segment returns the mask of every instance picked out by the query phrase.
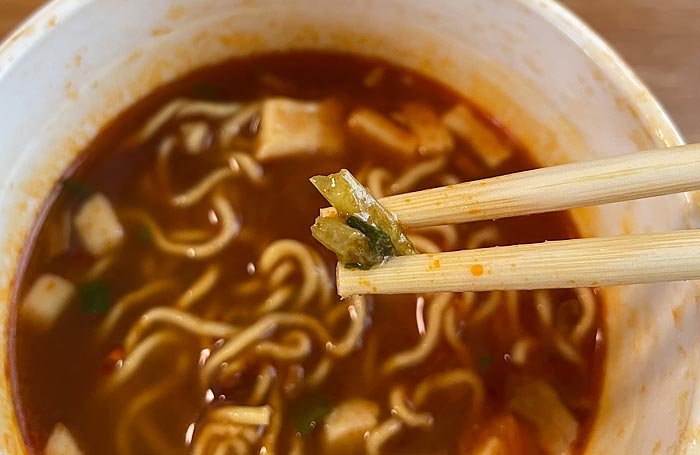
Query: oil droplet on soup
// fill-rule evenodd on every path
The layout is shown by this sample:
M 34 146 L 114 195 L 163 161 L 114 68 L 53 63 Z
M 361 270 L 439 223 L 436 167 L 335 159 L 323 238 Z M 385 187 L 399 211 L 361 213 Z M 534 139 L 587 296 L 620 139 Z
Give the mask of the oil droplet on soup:
M 325 203 L 307 179 L 349 168 L 376 198 L 536 167 L 531 157 L 513 138 L 457 94 L 415 73 L 382 62 L 346 55 L 298 52 L 250 57 L 201 70 L 157 91 L 128 110 L 103 131 L 64 178 L 28 250 L 29 260 L 18 294 L 13 384 L 24 437 L 32 453 L 101 455 L 158 454 L 364 454 L 377 455 L 558 454 L 582 451 L 597 407 L 603 354 L 601 304 L 591 289 L 361 297 L 340 301 L 334 293 L 334 256 L 313 240 L 308 229 Z M 419 251 L 430 252 L 561 239 L 576 236 L 576 230 L 565 212 L 408 231 Z M 471 266 L 470 274 L 483 275 L 483 265 Z

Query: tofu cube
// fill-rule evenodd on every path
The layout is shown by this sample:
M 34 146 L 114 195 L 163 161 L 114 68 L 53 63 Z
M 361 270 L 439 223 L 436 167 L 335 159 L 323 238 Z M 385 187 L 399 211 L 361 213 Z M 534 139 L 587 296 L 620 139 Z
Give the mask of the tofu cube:
M 374 428 L 378 423 L 379 409 L 376 403 L 361 399 L 352 399 L 341 403 L 326 417 L 323 428 L 322 439 L 325 452 L 341 455 L 352 455 L 364 453 L 364 434 Z
M 418 152 L 424 155 L 436 155 L 448 153 L 454 149 L 454 140 L 450 132 L 431 107 L 422 103 L 405 103 L 399 112 L 409 128 L 415 136 L 417 140 Z
M 45 455 L 83 455 L 83 454 L 74 438 L 67 428 L 63 424 L 59 423 L 55 425 L 55 426 L 49 438 L 46 446 L 44 452 Z
M 351 131 L 363 139 L 380 147 L 384 151 L 391 153 L 395 157 L 401 159 L 411 159 L 415 157 L 417 149 L 418 141 L 414 135 L 400 127 L 383 115 L 373 110 L 365 108 L 361 108 L 353 111 L 348 120 L 348 125 Z
M 124 230 L 117 217 L 109 200 L 103 195 L 99 193 L 90 197 L 82 206 L 79 210 L 74 220 L 74 224 L 78 232 L 80 238 L 87 251 L 94 256 L 101 256 L 111 251 L 117 247 L 122 243 L 124 235 Z
M 331 101 L 317 102 L 302 102 L 285 98 L 272 98 L 264 101 L 261 110 L 261 120 L 255 157 L 262 162 L 294 156 L 317 154 L 336 154 L 342 152 L 343 142 L 343 132 L 340 106 L 335 102 Z
M 493 169 L 497 168 L 512 155 L 511 147 L 506 144 L 495 132 L 481 121 L 470 109 L 463 105 L 457 105 L 443 115 L 442 121 L 452 133 L 463 140 L 471 144 L 474 150 L 488 167 Z
M 25 296 L 21 304 L 20 310 L 24 318 L 30 321 L 38 330 L 45 331 L 49 330 L 64 311 L 75 295 L 76 289 L 73 283 L 59 276 L 51 274 L 43 274 L 35 281 Z

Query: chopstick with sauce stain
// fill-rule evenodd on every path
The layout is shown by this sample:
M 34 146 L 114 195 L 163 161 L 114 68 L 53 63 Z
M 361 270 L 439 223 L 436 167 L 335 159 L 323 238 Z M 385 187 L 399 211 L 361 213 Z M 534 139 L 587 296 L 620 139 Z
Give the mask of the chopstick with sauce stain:
M 606 238 L 569 240 L 554 242 L 391 258 L 367 270 L 349 269 L 339 264 L 337 275 L 338 293 L 342 296 L 357 294 L 390 294 L 420 292 L 560 288 L 601 286 L 695 279 L 700 278 L 700 230 L 653 234 L 643 234 Z M 674 148 L 646 151 L 587 162 L 561 165 L 388 197 L 379 200 L 382 206 L 397 217 L 402 226 L 411 228 L 460 223 L 548 212 L 644 198 L 700 189 L 700 145 L 693 144 Z M 321 209 L 321 216 L 336 216 L 335 209 Z
M 455 292 L 501 290 L 518 290 L 589 287 L 700 279 L 700 229 L 665 233 L 626 235 L 617 237 L 565 240 L 526 245 L 518 245 L 389 258 L 384 264 L 365 270 L 350 270 L 339 264 L 337 270 L 337 287 L 339 295 L 344 297 L 357 294 L 393 294 L 450 291 Z

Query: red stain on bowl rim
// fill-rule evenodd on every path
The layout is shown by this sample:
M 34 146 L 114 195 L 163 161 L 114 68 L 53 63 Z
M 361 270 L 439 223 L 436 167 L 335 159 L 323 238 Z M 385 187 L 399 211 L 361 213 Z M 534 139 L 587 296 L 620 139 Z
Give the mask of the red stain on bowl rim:
M 186 11 L 184 7 L 180 6 L 174 6 L 176 7 L 171 7 L 168 11 L 166 15 L 167 19 L 174 21 L 181 19 L 186 15 Z
M 10 367 L 15 364 L 12 335 L 17 309 L 18 287 L 25 268 L 25 250 L 30 247 L 29 242 L 37 228 L 35 221 L 40 218 L 42 211 L 47 209 L 47 202 L 56 185 L 57 180 L 74 160 L 91 137 L 89 131 L 76 128 L 69 137 L 54 147 L 47 155 L 54 158 L 50 160 L 44 160 L 33 166 L 28 173 L 31 177 L 7 185 L 5 189 L 13 193 L 13 213 L 21 214 L 17 222 L 0 240 L 0 247 L 8 260 L 13 266 L 4 268 L 0 275 L 0 301 L 9 303 L 0 307 L 0 320 L 7 324 L 0 336 L 0 343 L 7 348 L 0 350 L 0 364 L 4 364 L 4 375 L 0 376 L 0 421 L 4 422 L 2 445 L 6 455 L 18 455 L 28 453 L 27 442 L 22 440 L 22 435 L 27 433 L 20 430 L 24 423 L 23 413 L 14 399 L 13 374 Z
M 153 28 L 151 31 L 151 36 L 156 37 L 166 35 L 172 32 L 173 29 L 170 27 L 156 27 L 158 28 Z
M 68 81 L 64 86 L 67 98 L 73 100 L 77 100 L 79 97 L 79 93 L 74 84 L 70 81 Z
M 680 330 L 682 324 L 685 311 L 685 306 L 682 304 L 677 306 L 672 309 L 672 313 L 675 327 Z

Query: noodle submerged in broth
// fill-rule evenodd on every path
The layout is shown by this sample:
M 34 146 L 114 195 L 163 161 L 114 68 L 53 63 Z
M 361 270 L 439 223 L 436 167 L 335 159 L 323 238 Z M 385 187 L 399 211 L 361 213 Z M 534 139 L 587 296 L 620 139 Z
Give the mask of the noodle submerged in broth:
M 335 257 L 310 237 L 309 226 L 325 203 L 308 178 L 348 168 L 375 198 L 535 167 L 527 153 L 503 131 L 454 93 L 414 73 L 376 61 L 335 54 L 293 53 L 253 57 L 202 70 L 157 92 L 134 107 L 103 132 L 61 184 L 33 242 L 17 301 L 14 386 L 26 441 L 34 453 L 103 455 L 362 454 L 375 455 L 564 454 L 581 452 L 596 411 L 603 353 L 601 305 L 592 289 L 565 290 L 336 298 L 333 275 Z M 561 213 L 407 231 L 406 247 L 428 252 L 561 239 L 577 235 L 567 214 Z M 355 222 L 355 232 L 374 232 Z

